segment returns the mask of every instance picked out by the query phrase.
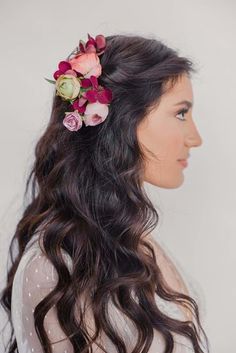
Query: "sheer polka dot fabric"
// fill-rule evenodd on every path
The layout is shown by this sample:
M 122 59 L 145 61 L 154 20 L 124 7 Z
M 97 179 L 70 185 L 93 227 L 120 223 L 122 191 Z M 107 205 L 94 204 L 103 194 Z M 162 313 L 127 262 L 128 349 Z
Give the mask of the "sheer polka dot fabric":
M 33 315 L 36 305 L 43 299 L 54 289 L 58 279 L 57 274 L 52 264 L 42 252 L 38 242 L 32 238 L 21 260 L 14 278 L 12 294 L 12 319 L 19 352 L 20 353 L 44 353 L 34 327 L 34 320 Z M 52 351 L 56 353 L 79 353 L 74 351 L 72 345 L 65 335 L 59 324 L 55 307 L 49 310 L 44 320 L 44 326 L 49 337 L 52 347 Z M 124 340 L 128 348 L 128 352 L 132 352 L 137 339 L 137 333 L 136 329 L 130 320 L 111 303 L 109 303 L 109 310 L 113 323 Z M 173 303 L 167 302 L 156 296 L 157 303 L 162 311 L 173 317 L 181 319 L 185 319 L 183 311 Z M 191 342 L 183 336 L 174 334 L 175 340 L 175 348 L 174 353 L 190 353 L 194 352 Z M 197 286 L 193 286 L 191 281 L 181 272 L 190 293 L 202 307 L 204 298 Z M 155 331 L 153 341 L 148 353 L 159 353 L 164 352 L 164 342 L 159 332 Z M 108 337 L 104 334 L 101 338 L 101 342 L 108 353 L 116 353 L 117 351 Z M 92 351 L 97 353 L 104 352 L 94 343 Z M 71 265 L 69 256 L 65 253 L 65 259 L 70 271 Z M 175 282 L 180 285 L 179 276 L 174 275 Z M 92 327 L 91 317 L 88 316 L 88 327 Z M 182 269 L 178 266 L 179 274 Z

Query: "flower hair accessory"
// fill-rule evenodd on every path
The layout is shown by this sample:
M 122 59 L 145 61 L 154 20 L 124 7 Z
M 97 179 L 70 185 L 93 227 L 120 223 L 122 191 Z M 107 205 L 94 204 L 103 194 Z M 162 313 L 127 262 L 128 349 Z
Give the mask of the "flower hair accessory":
M 60 96 L 62 100 L 69 101 L 72 111 L 66 112 L 63 120 L 63 124 L 69 131 L 77 131 L 82 127 L 83 121 L 86 126 L 94 126 L 103 122 L 106 118 L 109 111 L 108 106 L 112 99 L 112 91 L 99 85 L 98 78 L 102 72 L 102 68 L 100 63 L 99 56 L 104 53 L 106 46 L 106 41 L 104 36 L 100 34 L 95 37 L 95 39 L 88 34 L 88 39 L 86 43 L 84 41 L 80 40 L 78 45 L 67 58 L 65 61 L 60 61 L 58 65 L 58 70 L 54 72 L 53 76 L 56 81 L 45 78 L 48 82 L 55 84 L 56 88 L 56 95 Z

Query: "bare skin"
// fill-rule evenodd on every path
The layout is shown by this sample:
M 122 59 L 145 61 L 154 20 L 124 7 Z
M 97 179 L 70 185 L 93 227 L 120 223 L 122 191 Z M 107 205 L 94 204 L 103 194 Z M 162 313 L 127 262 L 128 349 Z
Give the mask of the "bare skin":
M 177 159 L 188 159 L 191 147 L 199 147 L 202 143 L 202 139 L 193 120 L 192 113 L 192 108 L 185 103 L 176 104 L 183 101 L 188 101 L 193 106 L 193 92 L 190 78 L 185 74 L 181 76 L 176 84 L 162 96 L 160 102 L 150 114 L 141 122 L 137 128 L 137 135 L 139 143 L 144 152 L 145 160 L 144 176 L 143 180 L 153 185 L 165 188 L 177 188 L 183 183 L 184 177 L 184 169 Z M 164 251 L 151 234 L 146 234 L 153 246 L 158 260 L 158 264 L 166 280 L 170 287 L 176 290 L 189 295 L 186 285 L 172 262 L 165 253 Z M 193 317 L 188 310 L 182 309 L 188 319 Z M 186 108 L 188 112 L 179 112 Z
M 164 188 L 178 188 L 183 182 L 184 177 L 183 173 L 184 167 L 176 160 L 188 158 L 190 148 L 202 145 L 202 139 L 192 118 L 192 107 L 188 109 L 187 113 L 177 113 L 184 108 L 188 108 L 186 104 L 176 105 L 176 103 L 187 100 L 193 104 L 193 93 L 191 81 L 184 73 L 175 85 L 175 86 L 162 96 L 160 102 L 156 108 L 141 122 L 137 128 L 137 134 L 138 140 L 145 153 L 145 167 L 144 180 L 151 184 Z M 186 121 L 180 121 L 184 119 L 185 117 Z

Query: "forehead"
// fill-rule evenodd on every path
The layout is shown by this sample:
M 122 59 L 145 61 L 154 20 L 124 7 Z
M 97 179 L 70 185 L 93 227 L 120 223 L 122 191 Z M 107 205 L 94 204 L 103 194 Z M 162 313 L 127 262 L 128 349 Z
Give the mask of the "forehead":
M 186 100 L 193 101 L 193 93 L 192 84 L 190 78 L 185 74 L 183 74 L 183 75 L 179 77 L 175 84 L 171 87 L 170 83 L 169 81 L 166 85 L 167 90 L 162 97 L 163 100 L 173 102 L 177 102 L 182 100 Z

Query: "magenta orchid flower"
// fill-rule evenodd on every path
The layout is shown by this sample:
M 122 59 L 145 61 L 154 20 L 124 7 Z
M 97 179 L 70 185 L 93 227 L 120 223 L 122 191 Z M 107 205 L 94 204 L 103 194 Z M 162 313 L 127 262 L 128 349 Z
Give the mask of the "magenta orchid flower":
M 88 32 L 88 41 L 85 43 L 84 41 L 80 40 L 79 44 L 79 48 L 82 53 L 89 53 L 93 52 L 98 54 L 96 55 L 100 55 L 103 54 L 106 46 L 106 41 L 104 36 L 102 35 L 101 34 L 96 36 L 94 40 L 93 36 L 92 38 Z

